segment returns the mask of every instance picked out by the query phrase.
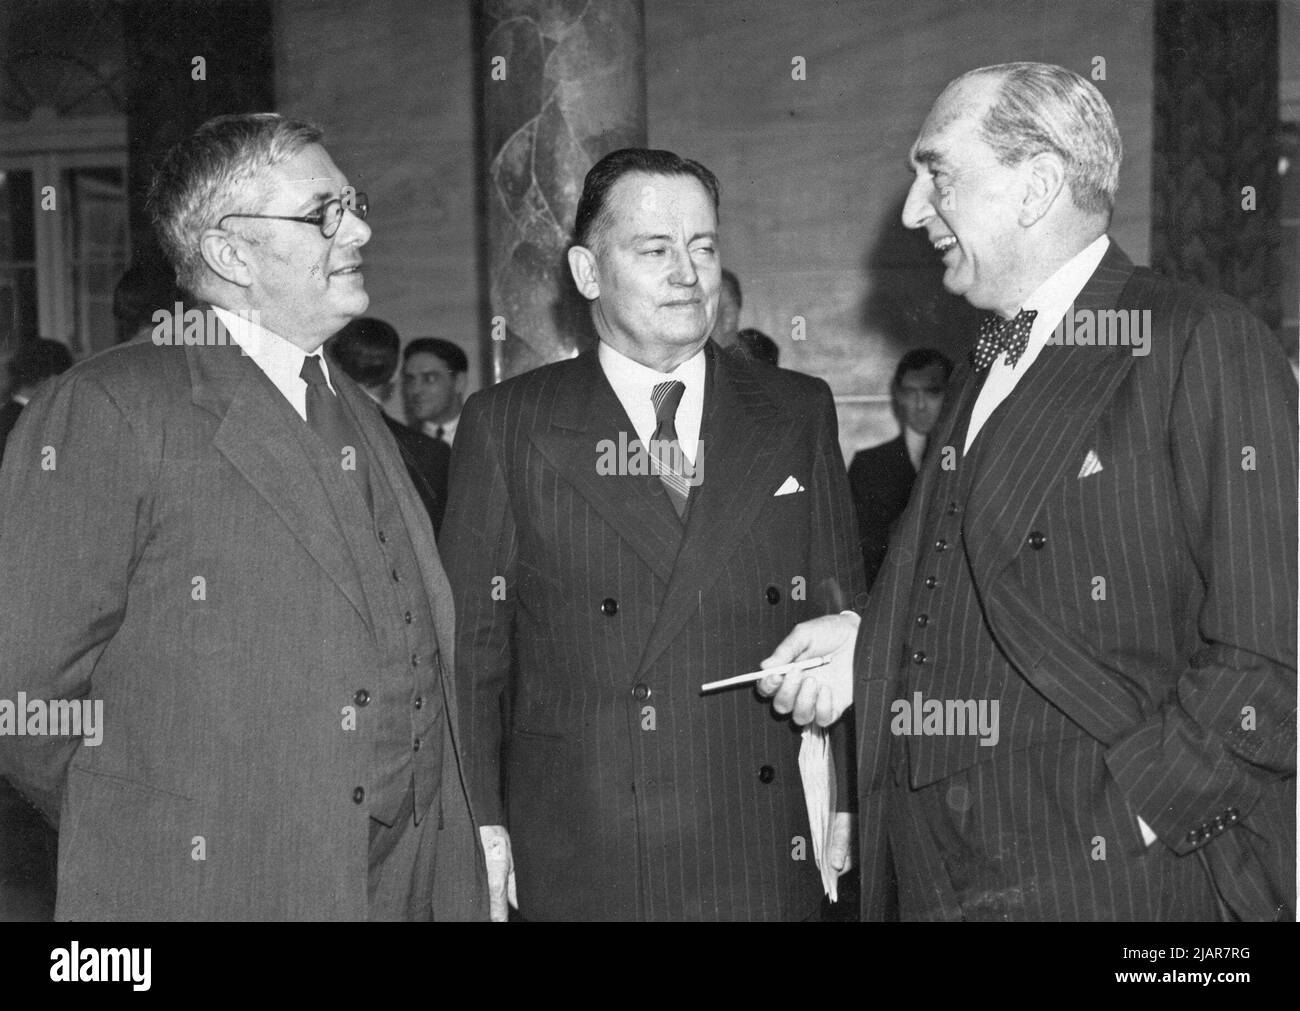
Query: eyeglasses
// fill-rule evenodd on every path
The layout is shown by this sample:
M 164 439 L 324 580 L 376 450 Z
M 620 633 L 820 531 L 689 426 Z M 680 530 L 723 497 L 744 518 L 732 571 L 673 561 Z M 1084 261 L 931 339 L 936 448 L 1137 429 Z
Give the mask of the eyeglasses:
M 217 223 L 219 229 L 225 220 L 231 217 L 282 220 L 316 225 L 324 238 L 332 238 L 338 231 L 346 210 L 351 210 L 360 220 L 366 220 L 368 213 L 368 199 L 366 194 L 358 192 L 349 197 L 346 204 L 343 199 L 335 198 L 326 202 L 315 214 L 304 216 L 291 216 L 237 213 L 224 215 Z

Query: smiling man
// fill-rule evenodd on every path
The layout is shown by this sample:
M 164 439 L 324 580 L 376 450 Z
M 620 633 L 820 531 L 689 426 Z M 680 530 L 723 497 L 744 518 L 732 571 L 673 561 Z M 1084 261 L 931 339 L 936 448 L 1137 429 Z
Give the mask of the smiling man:
M 720 278 L 717 180 L 704 166 L 666 151 L 625 149 L 606 156 L 587 173 L 568 262 L 578 291 L 589 301 L 600 344 L 573 360 L 548 365 L 481 392 L 467 402 L 455 444 L 443 545 L 458 610 L 457 662 L 472 792 L 488 850 L 494 919 L 504 919 L 514 878 L 519 908 L 526 919 L 803 920 L 817 913 L 821 894 L 798 767 L 799 737 L 745 687 L 702 695 L 702 683 L 753 670 L 785 632 L 787 619 L 849 607 L 864 587 L 831 397 L 825 382 L 722 354 L 707 338 L 715 322 Z M 842 870 L 849 842 L 844 817 L 828 860 Z
M 1122 146 L 1112 111 L 1094 84 L 1058 65 L 1019 63 L 975 69 L 949 84 L 935 103 L 911 151 L 912 180 L 902 222 L 925 236 L 941 257 L 944 287 L 987 312 L 968 362 L 958 367 L 924 464 L 861 622 L 839 614 L 798 627 L 766 663 L 836 652 L 837 662 L 809 677 L 770 675 L 759 688 L 798 721 L 831 722 L 851 699 L 858 728 L 864 919 L 885 915 L 892 858 L 902 918 L 945 920 L 1137 920 L 1294 919 L 1295 881 L 1297 386 L 1275 336 L 1233 300 L 1137 268 L 1107 235 L 1118 182 Z M 1059 321 L 1118 311 L 1150 312 L 1149 353 L 1051 341 Z M 917 734 L 896 717 L 900 701 L 953 711 L 999 706 L 999 742 L 989 747 L 968 723 Z
M 160 241 L 184 289 L 210 313 L 221 340 L 194 346 L 141 343 L 115 348 L 79 366 L 33 398 L 12 437 L 0 479 L 0 697 L 102 699 L 102 741 L 0 736 L 0 769 L 60 827 L 58 917 L 68 919 L 463 919 L 487 916 L 482 862 L 452 735 L 458 718 L 451 684 L 452 606 L 429 523 L 390 434 L 359 388 L 319 354 L 323 342 L 369 305 L 361 270 L 368 206 L 321 146 L 318 128 L 269 113 L 215 118 L 167 153 L 148 198 Z

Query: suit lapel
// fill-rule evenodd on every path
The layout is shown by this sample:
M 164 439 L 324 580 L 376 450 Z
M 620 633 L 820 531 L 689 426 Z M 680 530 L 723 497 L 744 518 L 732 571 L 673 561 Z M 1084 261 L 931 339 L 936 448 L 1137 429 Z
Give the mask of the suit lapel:
M 780 423 L 780 407 L 741 369 L 711 343 L 705 346 L 708 357 L 704 414 L 701 429 L 702 482 L 692 489 L 685 535 L 661 607 L 639 664 L 641 672 L 648 668 L 668 646 L 692 614 L 699 610 L 703 594 L 711 587 L 736 545 L 796 463 L 789 449 L 800 433 L 798 425 Z M 806 481 L 811 475 L 804 473 L 796 476 Z
M 983 592 L 1019 552 L 1047 495 L 1071 466 L 1077 466 L 1084 443 L 1134 361 L 1128 347 L 1047 345 L 1009 397 L 998 407 L 979 437 L 987 441 L 976 448 L 979 461 L 968 500 L 964 529 L 974 577 Z M 1102 261 L 1068 312 L 1112 310 L 1134 267 L 1113 242 Z
M 226 335 L 226 346 L 192 346 L 185 349 L 191 380 L 193 402 L 221 419 L 213 445 L 258 492 L 342 592 L 367 624 L 372 623 L 359 576 L 339 529 L 332 501 L 312 464 L 304 424 L 268 378 Z M 331 509 L 320 509 L 321 501 L 331 502 Z
M 609 472 L 599 464 L 607 449 L 614 448 L 614 460 L 627 461 L 626 447 L 637 439 L 635 429 L 600 366 L 596 351 L 586 352 L 573 362 L 574 376 L 558 385 L 550 426 L 530 436 L 535 446 L 555 469 L 663 581 L 668 582 L 682 539 L 682 526 L 658 476 Z

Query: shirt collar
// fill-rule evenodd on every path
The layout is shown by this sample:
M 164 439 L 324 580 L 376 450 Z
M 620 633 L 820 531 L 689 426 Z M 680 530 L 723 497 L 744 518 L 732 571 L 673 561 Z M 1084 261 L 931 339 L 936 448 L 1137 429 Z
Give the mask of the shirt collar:
M 1095 272 L 1106 252 L 1110 241 L 1107 235 L 1103 234 L 1096 239 L 1064 264 L 1035 290 L 1022 304 L 1022 309 L 1037 311 L 1034 328 L 1035 337 L 1041 336 L 1043 332 L 1049 333 L 1064 316 L 1066 312 Z
M 286 389 L 291 381 L 300 381 L 303 364 L 308 355 L 301 348 L 241 314 L 213 305 L 213 310 L 226 328 L 231 338 L 279 388 Z M 333 389 L 327 358 L 319 348 L 317 353 L 328 385 Z
M 675 380 L 683 382 L 689 390 L 694 386 L 702 386 L 706 373 L 706 358 L 703 344 L 697 353 L 670 373 L 664 373 L 637 362 L 601 340 L 598 346 L 599 361 L 612 386 L 617 390 L 621 389 L 642 392 L 648 395 L 658 383 Z

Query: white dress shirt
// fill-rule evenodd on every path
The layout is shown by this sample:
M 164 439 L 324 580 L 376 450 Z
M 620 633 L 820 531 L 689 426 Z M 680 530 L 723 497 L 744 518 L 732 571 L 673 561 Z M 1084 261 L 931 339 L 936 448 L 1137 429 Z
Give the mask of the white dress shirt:
M 422 423 L 423 432 L 431 438 L 440 439 L 449 445 L 453 444 L 460 417 L 458 414 L 456 417 L 448 421 L 441 422 L 427 421 Z
M 221 321 L 233 340 L 258 366 L 288 401 L 301 418 L 306 421 L 306 383 L 300 376 L 307 354 L 294 344 L 242 316 L 214 305 L 213 310 Z M 333 392 L 326 356 L 318 349 L 322 369 L 327 383 Z
M 911 463 L 915 471 L 919 472 L 923 456 L 927 445 L 928 437 L 914 431 L 905 424 L 901 426 L 905 442 L 905 446 Z
M 670 373 L 662 373 L 634 361 L 601 340 L 598 347 L 599 362 L 635 429 L 637 437 L 644 446 L 649 444 L 657 424 L 652 395 L 653 388 L 659 383 L 676 380 L 684 383 L 685 389 L 675 414 L 675 426 L 681 450 L 690 462 L 694 464 L 701 426 L 707 365 L 703 346 L 697 354 Z
M 1032 365 L 1076 298 L 1099 265 L 1109 245 L 1109 238 L 1103 234 L 1061 267 L 1026 299 L 1020 309 L 1037 311 L 1026 349 L 1013 368 L 1006 364 L 1005 355 L 1001 355 L 994 361 L 974 406 L 966 436 L 963 455 L 968 452 L 979 431 L 994 411 L 1011 392 L 1024 374 Z

